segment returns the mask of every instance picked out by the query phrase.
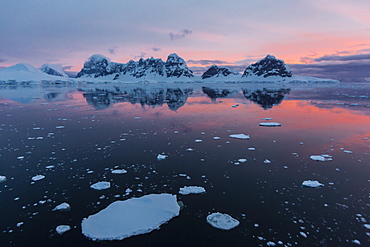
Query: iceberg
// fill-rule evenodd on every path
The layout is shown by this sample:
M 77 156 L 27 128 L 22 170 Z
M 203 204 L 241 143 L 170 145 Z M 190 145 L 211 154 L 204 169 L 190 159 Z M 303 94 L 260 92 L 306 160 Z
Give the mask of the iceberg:
M 271 127 L 276 127 L 281 126 L 281 124 L 276 122 L 262 122 L 258 124 L 260 125 L 258 126 Z
M 110 188 L 110 182 L 102 181 L 100 182 L 98 182 L 91 185 L 90 188 L 97 190 L 102 190 Z
M 241 139 L 245 140 L 243 139 L 249 139 L 250 138 L 249 135 L 241 134 L 232 134 L 228 136 L 231 138 Z
M 59 234 L 63 234 L 65 232 L 70 230 L 72 228 L 68 225 L 60 225 L 56 227 L 56 232 Z
M 43 175 L 35 175 L 37 176 L 33 176 L 32 179 L 34 181 L 38 181 L 43 179 L 46 177 Z
M 302 186 L 307 187 L 314 188 L 318 188 L 324 186 L 324 184 L 319 183 L 321 182 L 308 180 L 303 182 L 302 181 Z
M 52 211 L 70 211 L 71 207 L 68 203 L 64 202 L 65 203 L 62 203 L 56 206 Z
M 112 170 L 111 173 L 114 174 L 124 174 L 128 172 L 124 169 L 114 169 L 116 170 Z
M 208 215 L 206 219 L 209 224 L 214 227 L 220 229 L 225 230 L 229 230 L 239 225 L 239 221 L 231 217 L 230 215 L 217 212 L 209 215 Z
M 206 191 L 203 187 L 197 186 L 186 186 L 182 188 L 180 188 L 179 193 L 183 195 L 195 194 L 199 194 L 207 192 Z
M 0 175 L 0 182 L 5 182 L 7 180 L 6 176 Z
M 83 234 L 87 237 L 95 241 L 110 240 L 121 240 L 133 236 L 148 233 L 156 229 L 173 218 L 179 215 L 180 207 L 177 202 L 177 197 L 174 195 L 164 193 L 162 194 L 150 194 L 137 198 L 133 198 L 123 201 L 117 201 L 110 204 L 106 208 L 95 214 L 83 219 L 81 225 Z

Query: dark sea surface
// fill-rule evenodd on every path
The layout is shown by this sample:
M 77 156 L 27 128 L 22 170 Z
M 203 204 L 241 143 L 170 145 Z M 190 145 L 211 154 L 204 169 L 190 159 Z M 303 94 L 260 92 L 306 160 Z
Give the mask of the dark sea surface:
M 0 175 L 6 176 L 7 181 L 0 183 L 0 246 L 275 246 L 359 246 L 370 246 L 370 193 L 370 85 L 361 84 L 317 85 L 295 86 L 270 84 L 202 84 L 114 85 L 103 84 L 99 85 L 45 86 L 0 86 Z M 81 234 L 81 219 L 98 212 L 113 202 L 155 193 L 174 193 L 185 206 L 178 216 L 150 233 L 117 241 L 95 242 Z M 214 228 L 206 222 L 206 216 L 214 212 L 226 213 L 240 221 L 240 225 L 229 231 Z M 207 193 L 195 195 L 180 195 L 178 190 L 185 186 L 203 186 Z M 99 191 L 91 189 L 90 185 L 100 181 L 112 182 L 109 189 Z M 320 188 L 302 187 L 302 181 L 315 180 L 325 185 Z M 54 207 L 64 202 L 70 203 L 72 209 L 68 212 L 52 211 Z M 322 162 L 311 160 L 310 155 L 329 155 L 332 160 Z M 61 235 L 55 232 L 57 225 L 69 225 L 72 229 Z M 228 135 L 242 133 L 250 136 L 249 140 L 233 139 Z M 279 122 L 281 127 L 261 127 L 260 122 Z M 114 169 L 125 169 L 128 173 L 119 175 L 110 173 Z M 36 175 L 45 175 L 44 179 L 34 182 L 30 179 Z M 157 160 L 157 154 L 169 155 L 165 160 Z M 133 191 L 129 195 L 125 192 L 128 187 Z M 244 157 L 247 162 L 237 162 Z

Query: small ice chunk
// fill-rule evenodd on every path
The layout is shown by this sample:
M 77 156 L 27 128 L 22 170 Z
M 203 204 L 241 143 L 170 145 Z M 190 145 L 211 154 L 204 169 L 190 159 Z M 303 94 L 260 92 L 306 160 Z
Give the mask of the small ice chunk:
M 51 169 L 56 167 L 54 165 L 50 165 L 45 167 L 47 169 Z
M 239 104 L 236 104 L 232 106 L 234 108 L 239 106 Z
M 141 117 L 134 117 L 134 119 L 141 119 Z
M 247 159 L 243 158 L 239 159 L 238 158 L 238 162 L 243 163 L 247 161 Z
M 18 227 L 20 227 L 25 223 L 23 222 L 19 222 L 15 225 Z
M 7 180 L 6 176 L 0 175 L 0 182 L 5 182 Z
M 157 160 L 163 160 L 167 158 L 168 156 L 169 155 L 159 154 L 157 156 Z
M 179 215 L 180 209 L 176 195 L 167 194 L 150 194 L 137 198 L 133 198 L 123 201 L 116 201 L 112 203 L 106 208 L 95 214 L 83 219 L 81 225 L 83 234 L 87 237 L 95 241 L 112 240 L 121 240 L 136 235 L 149 233 L 155 229 L 159 229 L 161 225 L 167 222 L 173 218 Z
M 263 161 L 266 165 L 267 164 L 271 163 L 271 161 L 267 159 Z
M 332 160 L 331 157 L 332 156 L 326 155 L 312 155 L 311 154 L 310 159 L 316 161 L 320 161 L 324 162 L 322 161 L 327 161 Z
M 98 182 L 91 185 L 90 188 L 97 190 L 102 190 L 110 188 L 111 184 L 110 186 L 110 182 L 102 181 L 100 182 Z
M 112 170 L 111 173 L 114 174 L 124 174 L 128 172 L 124 169 L 114 169 L 116 170 Z
M 268 246 L 276 246 L 276 243 L 271 241 L 269 241 L 265 244 Z
M 52 211 L 70 211 L 71 207 L 68 203 L 64 202 L 65 203 L 62 203 L 56 206 Z
M 207 192 L 206 191 L 203 187 L 197 186 L 186 186 L 182 188 L 180 188 L 179 193 L 183 195 L 195 194 L 199 194 Z
M 224 230 L 229 230 L 239 225 L 239 221 L 231 217 L 230 215 L 217 212 L 211 214 L 206 217 L 207 223 L 216 228 Z
M 345 150 L 342 152 L 347 153 L 353 153 L 353 152 L 349 150 Z
M 46 177 L 43 175 L 35 175 L 37 176 L 33 176 L 32 179 L 34 181 L 38 181 L 43 179 Z
M 361 242 L 359 240 L 355 239 L 351 241 L 353 243 L 359 245 L 361 245 Z
M 253 147 L 251 147 L 247 149 L 249 150 L 247 151 L 253 151 L 257 150 Z
M 276 122 L 262 122 L 258 124 L 260 125 L 258 126 L 271 127 L 276 127 L 281 126 L 281 124 Z
M 370 229 L 370 224 L 364 224 L 364 227 L 368 229 L 369 231 Z
M 302 186 L 306 187 L 315 188 L 323 187 L 325 185 L 317 181 L 314 181 L 308 180 L 303 182 L 302 181 Z
M 65 128 L 65 126 L 56 126 L 57 129 L 61 129 Z
M 197 139 L 196 138 L 195 143 L 201 143 L 203 141 L 201 139 Z
M 302 232 L 300 232 L 300 235 L 305 238 L 307 238 L 307 237 L 306 233 Z
M 187 148 L 189 149 L 186 149 L 186 151 L 193 151 L 195 150 L 191 148 Z
M 241 134 L 231 134 L 233 135 L 229 135 L 229 137 L 239 139 L 244 139 L 242 140 L 247 139 L 251 138 L 250 137 L 249 135 Z
M 68 225 L 60 225 L 56 227 L 56 231 L 58 234 L 62 234 L 65 233 L 65 232 L 70 230 L 72 228 Z
M 213 137 L 214 140 L 220 140 L 222 138 L 218 137 Z
M 262 120 L 272 120 L 272 118 L 270 117 L 268 118 L 262 118 Z

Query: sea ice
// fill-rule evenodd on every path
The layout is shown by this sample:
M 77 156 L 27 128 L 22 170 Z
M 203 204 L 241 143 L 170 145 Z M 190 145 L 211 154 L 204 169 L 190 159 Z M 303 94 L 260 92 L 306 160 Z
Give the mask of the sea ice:
M 305 238 L 307 238 L 307 237 L 306 233 L 302 232 L 300 232 L 300 235 Z
M 253 151 L 257 150 L 253 147 L 251 147 L 247 149 L 249 150 L 247 151 Z
M 163 160 L 167 158 L 168 156 L 169 155 L 159 154 L 157 156 L 157 160 Z
M 241 134 L 231 134 L 233 135 L 229 135 L 229 137 L 239 139 L 244 139 L 242 140 L 247 139 L 251 138 L 250 137 L 249 135 Z
M 116 170 L 112 170 L 111 173 L 114 174 L 124 174 L 128 172 L 124 169 L 114 169 Z
M 195 142 L 197 143 L 201 143 L 203 141 L 200 139 L 196 139 Z
M 5 182 L 7 180 L 6 176 L 0 175 L 0 182 Z
M 258 126 L 271 127 L 276 127 L 281 126 L 281 124 L 276 122 L 263 122 L 258 124 L 260 125 Z
M 87 237 L 95 241 L 110 240 L 121 240 L 136 235 L 148 233 L 155 229 L 159 229 L 160 225 L 164 224 L 174 217 L 179 216 L 180 206 L 178 205 L 176 195 L 167 194 L 150 194 L 137 198 L 133 198 L 123 201 L 117 201 L 112 203 L 106 208 L 95 214 L 83 219 L 81 225 L 83 234 Z
M 222 138 L 218 137 L 213 137 L 214 140 L 220 140 Z
M 90 188 L 97 190 L 102 190 L 110 188 L 110 182 L 102 181 L 100 182 L 98 182 L 91 185 Z
M 179 193 L 183 195 L 194 194 L 196 194 L 205 193 L 206 191 L 203 187 L 195 186 L 186 186 L 182 188 L 180 188 Z
M 247 161 L 247 159 L 243 158 L 239 159 L 238 158 L 238 162 L 243 163 Z
M 72 228 L 68 225 L 60 225 L 56 227 L 56 232 L 59 234 L 63 234 L 65 232 L 70 230 Z
M 38 181 L 43 179 L 46 177 L 43 175 L 35 175 L 37 176 L 33 176 L 32 179 L 34 181 Z
M 267 159 L 263 161 L 266 165 L 267 164 L 271 163 L 271 161 Z
M 328 161 L 332 160 L 331 156 L 329 155 L 311 155 L 310 158 L 311 159 L 315 161 Z
M 208 215 L 206 219 L 209 224 L 216 228 L 224 230 L 229 230 L 239 225 L 239 221 L 231 217 L 230 215 L 217 212 L 209 215 Z
M 364 227 L 368 229 L 369 231 L 370 229 L 370 224 L 364 224 Z
M 52 211 L 70 211 L 71 207 L 68 203 L 64 202 L 65 203 L 62 203 L 56 206 Z
M 321 182 L 308 180 L 303 182 L 302 181 L 302 186 L 307 187 L 314 188 L 318 188 L 324 186 L 324 184 L 320 183 Z

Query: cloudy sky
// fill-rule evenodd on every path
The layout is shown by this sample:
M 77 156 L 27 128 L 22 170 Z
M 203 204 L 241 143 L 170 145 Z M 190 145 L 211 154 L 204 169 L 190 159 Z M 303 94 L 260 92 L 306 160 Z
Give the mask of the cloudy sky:
M 228 66 L 242 72 L 245 67 L 269 54 L 273 55 L 289 64 L 295 74 L 308 75 L 353 80 L 357 78 L 370 77 L 370 0 L 364 0 L 222 0 L 80 0 L 61 0 L 57 1 L 43 0 L 0 0 L 0 68 L 23 62 L 39 67 L 45 63 L 60 64 L 73 71 L 78 71 L 92 54 L 103 54 L 113 61 L 125 63 L 132 59 L 153 57 L 165 60 L 170 53 L 176 53 L 187 61 L 188 65 L 196 71 L 213 64 Z

